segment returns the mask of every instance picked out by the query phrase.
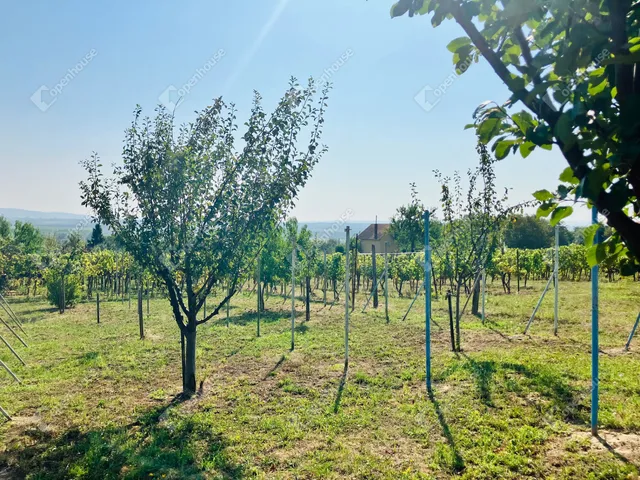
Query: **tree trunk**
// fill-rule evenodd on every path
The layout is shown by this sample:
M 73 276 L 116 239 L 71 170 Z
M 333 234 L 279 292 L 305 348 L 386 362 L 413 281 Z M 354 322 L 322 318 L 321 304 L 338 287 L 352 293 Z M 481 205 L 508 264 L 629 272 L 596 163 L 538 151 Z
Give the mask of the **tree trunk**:
M 311 284 L 311 280 L 310 276 L 306 276 L 306 285 L 305 306 L 305 320 L 308 321 L 310 320 L 310 302 Z
M 458 278 L 456 290 L 456 321 L 455 325 L 456 335 L 456 345 L 457 351 L 461 351 L 461 346 L 460 315 L 460 296 L 461 282 L 461 278 Z
M 196 334 L 195 321 L 193 321 L 193 327 L 189 324 L 184 332 L 185 344 L 185 353 L 183 379 L 183 393 L 186 395 L 193 395 L 196 391 Z
M 472 314 L 477 316 L 479 313 L 479 304 L 480 284 L 481 280 L 479 280 L 475 283 L 475 287 L 473 291 L 472 304 Z
M 140 281 L 138 281 L 138 296 L 137 300 L 138 316 L 139 322 L 140 340 L 144 339 L 144 328 L 143 311 L 142 288 Z
M 447 291 L 447 296 L 449 315 L 450 330 L 451 344 L 451 349 L 454 353 L 456 350 L 456 346 L 454 328 L 454 323 L 452 305 L 452 296 L 451 291 Z
M 378 292 L 377 286 L 378 282 L 377 275 L 376 252 L 375 245 L 372 245 L 372 266 L 373 282 L 372 286 L 373 290 L 373 308 L 377 309 L 379 305 Z

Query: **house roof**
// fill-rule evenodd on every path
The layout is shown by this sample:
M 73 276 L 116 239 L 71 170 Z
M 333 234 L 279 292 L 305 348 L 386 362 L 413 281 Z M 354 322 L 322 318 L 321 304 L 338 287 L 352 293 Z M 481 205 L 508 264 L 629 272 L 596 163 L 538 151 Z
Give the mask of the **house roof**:
M 374 236 L 375 232 L 375 224 L 371 224 L 359 234 L 359 240 L 375 240 Z M 383 224 L 378 222 L 377 227 L 377 239 L 379 239 L 385 234 L 389 233 L 390 225 L 389 223 Z

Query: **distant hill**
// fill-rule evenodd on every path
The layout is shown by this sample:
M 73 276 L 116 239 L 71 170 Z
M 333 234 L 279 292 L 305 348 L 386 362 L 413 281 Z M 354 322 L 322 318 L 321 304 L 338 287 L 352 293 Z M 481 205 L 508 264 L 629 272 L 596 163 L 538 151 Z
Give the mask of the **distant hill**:
M 32 219 L 47 220 L 81 220 L 85 218 L 84 215 L 60 212 L 45 212 L 11 208 L 0 208 L 0 215 L 12 221 L 18 220 L 25 221 Z
M 53 235 L 60 238 L 64 238 L 71 232 L 78 232 L 83 238 L 87 238 L 90 234 L 94 224 L 89 216 L 62 212 L 46 212 L 9 208 L 0 208 L 0 216 L 4 217 L 12 223 L 18 221 L 31 223 L 45 235 Z
M 47 212 L 10 208 L 0 208 L 0 215 L 12 222 L 19 221 L 32 223 L 36 227 L 45 235 L 65 236 L 71 231 L 77 230 L 85 239 L 89 236 L 93 225 L 90 217 L 84 215 L 61 212 Z M 349 221 L 345 223 L 333 222 L 309 222 L 299 221 L 300 226 L 307 225 L 312 234 L 319 238 L 323 237 L 344 240 L 345 236 L 345 227 L 349 224 L 353 236 L 361 232 L 374 221 Z

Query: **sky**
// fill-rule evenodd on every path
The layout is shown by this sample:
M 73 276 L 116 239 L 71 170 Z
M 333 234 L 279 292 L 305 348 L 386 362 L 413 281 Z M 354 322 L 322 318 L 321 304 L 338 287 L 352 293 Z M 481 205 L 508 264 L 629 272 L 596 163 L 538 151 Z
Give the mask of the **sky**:
M 0 207 L 84 214 L 78 184 L 86 175 L 79 162 L 97 151 L 105 165 L 119 162 L 126 127 L 130 126 L 137 103 L 149 116 L 160 102 L 171 105 L 188 90 L 175 110 L 177 123 L 193 120 L 195 111 L 203 108 L 218 96 L 237 105 L 239 125 L 247 118 L 254 89 L 262 94 L 267 109 L 273 107 L 286 89 L 291 75 L 304 82 L 310 76 L 332 81 L 323 140 L 329 150 L 315 168 L 311 179 L 301 192 L 293 214 L 303 221 L 336 221 L 347 213 L 352 220 L 389 219 L 399 205 L 410 202 L 409 184 L 415 181 L 421 200 L 430 208 L 438 207 L 439 186 L 432 172 L 437 169 L 447 176 L 473 168 L 478 161 L 473 130 L 464 130 L 476 106 L 486 100 L 505 101 L 509 94 L 483 59 L 444 87 L 454 68 L 446 43 L 464 33 L 450 20 L 434 30 L 427 16 L 391 19 L 388 13 L 393 0 L 251 0 L 113 1 L 105 2 L 32 0 L 24 2 L 4 2 L 0 35 L 0 57 L 5 73 L 0 76 L 0 90 L 5 94 L 0 123 Z M 510 188 L 510 202 L 529 201 L 534 190 L 557 188 L 557 178 L 566 165 L 560 152 L 536 151 L 526 159 L 512 155 L 496 165 L 498 185 Z M 587 224 L 590 213 L 579 208 L 567 224 Z

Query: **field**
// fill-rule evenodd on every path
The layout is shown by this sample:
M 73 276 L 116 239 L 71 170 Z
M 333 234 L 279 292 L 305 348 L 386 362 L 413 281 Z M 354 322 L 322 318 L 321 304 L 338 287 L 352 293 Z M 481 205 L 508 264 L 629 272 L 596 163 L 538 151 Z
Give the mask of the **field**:
M 425 392 L 424 353 L 424 299 L 420 299 L 405 322 L 401 321 L 410 299 L 391 297 L 391 323 L 385 324 L 383 303 L 377 311 L 356 309 L 352 316 L 349 372 L 343 371 L 343 303 L 330 307 L 314 302 L 310 322 L 304 322 L 303 302 L 297 301 L 296 349 L 290 352 L 290 301 L 277 296 L 267 298 L 260 338 L 256 338 L 255 296 L 243 293 L 233 299 L 229 327 L 224 316 L 199 328 L 198 356 L 200 392 L 190 400 L 180 400 L 181 378 L 178 330 L 165 299 L 152 299 L 144 340 L 139 340 L 135 305 L 116 301 L 102 302 L 101 324 L 95 324 L 95 303 L 83 303 L 61 315 L 43 301 L 13 299 L 13 307 L 24 321 L 30 347 L 18 349 L 28 363 L 23 368 L 3 349 L 1 356 L 23 381 L 23 385 L 12 384 L 8 375 L 1 376 L 0 403 L 15 419 L 0 426 L 0 478 L 389 478 L 637 478 L 640 456 L 640 338 L 636 338 L 629 353 L 622 349 L 639 309 L 640 283 L 622 282 L 601 284 L 601 439 L 589 437 L 590 394 L 590 284 L 561 283 L 559 337 L 552 336 L 552 296 L 547 298 L 527 337 L 521 333 L 544 285 L 535 282 L 518 294 L 502 295 L 498 280 L 488 294 L 486 326 L 469 313 L 463 318 L 462 353 L 451 353 L 445 299 L 434 300 L 433 352 L 434 394 L 430 399 Z

